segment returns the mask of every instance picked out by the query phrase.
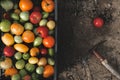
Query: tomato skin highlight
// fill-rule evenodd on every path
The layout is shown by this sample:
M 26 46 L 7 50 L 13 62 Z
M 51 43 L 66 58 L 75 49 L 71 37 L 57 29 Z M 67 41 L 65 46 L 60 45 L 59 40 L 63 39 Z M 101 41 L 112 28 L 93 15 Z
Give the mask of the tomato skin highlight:
M 100 28 L 103 27 L 104 21 L 102 18 L 98 17 L 94 19 L 93 22 L 93 23 L 96 28 Z

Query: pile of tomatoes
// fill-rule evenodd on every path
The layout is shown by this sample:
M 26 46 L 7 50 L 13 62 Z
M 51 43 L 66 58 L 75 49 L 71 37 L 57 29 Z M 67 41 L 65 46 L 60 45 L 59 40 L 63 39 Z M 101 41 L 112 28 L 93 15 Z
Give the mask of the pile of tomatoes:
M 4 68 L 4 75 L 11 78 L 11 80 L 37 80 L 47 78 L 49 78 L 53 76 L 55 71 L 54 68 L 55 62 L 54 57 L 55 37 L 55 30 L 56 24 L 54 19 L 55 15 L 53 15 L 54 13 L 55 4 L 54 0 L 38 0 L 36 1 L 40 4 L 36 6 L 32 0 L 20 0 L 17 2 L 15 2 L 11 0 L 9 0 L 9 2 L 11 5 L 12 6 L 6 9 L 6 7 L 2 5 L 1 6 L 4 10 L 3 14 L 1 14 L 0 15 L 2 15 L 2 18 L 0 22 L 1 38 L 1 40 L 4 46 L 3 50 L 3 54 L 4 58 L 0 61 L 0 66 L 3 70 Z M 7 3 L 8 0 L 2 0 L 4 1 L 0 3 Z

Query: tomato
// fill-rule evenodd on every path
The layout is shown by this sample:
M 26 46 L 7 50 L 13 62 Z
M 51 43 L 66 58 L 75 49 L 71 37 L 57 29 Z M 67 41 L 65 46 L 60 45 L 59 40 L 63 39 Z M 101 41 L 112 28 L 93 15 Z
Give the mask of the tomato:
M 30 55 L 33 56 L 37 56 L 40 51 L 39 50 L 37 47 L 34 47 L 30 49 Z
M 27 71 L 25 69 L 21 69 L 19 72 L 20 76 L 23 77 L 26 75 L 27 75 Z
M 49 20 L 47 23 L 47 26 L 49 30 L 53 30 L 55 27 L 55 22 L 53 20 Z
M 14 36 L 14 41 L 17 43 L 22 43 L 23 41 L 21 36 Z
M 30 54 L 28 53 L 24 53 L 22 57 L 23 57 L 24 60 L 28 60 L 30 58 Z
M 36 73 L 38 74 L 42 74 L 44 70 L 44 67 L 42 66 L 40 66 L 36 68 Z
M 47 59 L 45 57 L 41 57 L 43 58 L 40 58 L 37 64 L 39 65 L 37 66 L 45 66 L 47 63 Z
M 20 18 L 24 21 L 28 21 L 29 19 L 29 12 L 28 11 L 24 11 L 20 13 Z
M 55 63 L 54 59 L 52 58 L 48 58 L 48 64 L 53 66 Z
M 49 13 L 53 11 L 55 6 L 55 5 L 53 0 L 42 0 L 41 4 L 42 8 L 45 12 L 49 12 Z
M 8 57 L 6 57 L 5 60 L 0 62 L 0 65 L 1 69 L 7 69 L 11 68 L 13 63 L 12 64 L 12 59 Z
M 18 74 L 16 74 L 12 76 L 11 79 L 12 80 L 21 80 L 20 75 Z
M 22 34 L 22 40 L 27 43 L 30 43 L 34 41 L 35 37 L 34 33 L 31 31 L 28 30 L 26 31 Z
M 39 26 L 46 26 L 47 22 L 47 19 L 43 19 L 39 22 Z
M 25 30 L 32 30 L 33 28 L 33 24 L 29 22 L 28 22 L 24 24 Z
M 5 33 L 1 38 L 3 43 L 8 46 L 10 46 L 14 44 L 14 40 L 13 36 L 9 33 Z
M 25 65 L 25 69 L 30 72 L 33 72 L 35 69 L 35 65 L 33 64 L 28 63 Z
M 43 45 L 47 48 L 52 48 L 55 44 L 55 39 L 51 36 L 49 36 L 43 39 Z
M 15 20 L 19 20 L 19 15 L 16 13 L 12 13 L 11 16 L 12 19 Z
M 98 17 L 94 19 L 93 23 L 95 27 L 99 28 L 103 27 L 104 22 L 102 18 Z
M 28 61 L 30 64 L 36 64 L 38 62 L 38 58 L 36 57 L 30 57 Z
M 4 55 L 8 57 L 12 57 L 14 55 L 15 51 L 15 49 L 13 47 L 7 46 L 4 48 Z
M 53 48 L 49 48 L 48 50 L 48 54 L 51 56 L 55 55 L 54 54 L 54 49 Z
M 22 57 L 22 53 L 20 52 L 16 52 L 14 56 L 16 58 L 14 59 L 20 60 Z
M 6 20 L 2 20 L 0 24 L 0 30 L 3 32 L 9 32 L 10 30 L 11 22 L 10 21 L 5 19 Z
M 11 76 L 11 77 L 19 72 L 18 71 L 16 68 L 12 67 L 11 68 L 5 69 L 5 71 L 4 75 L 7 76 Z M 18 79 L 17 78 L 17 80 L 18 80 Z
M 40 51 L 42 52 L 39 52 L 43 55 L 46 55 L 48 52 L 46 48 L 42 48 Z
M 23 77 L 23 80 L 31 80 L 31 76 L 29 75 L 27 75 Z
M 15 44 L 14 47 L 17 51 L 24 53 L 28 52 L 29 49 L 28 46 L 27 46 L 23 44 Z
M 38 32 L 36 33 L 39 33 L 42 38 L 44 38 L 48 36 L 48 31 L 49 31 L 47 27 L 41 26 L 39 26 L 36 31 Z
M 33 7 L 33 2 L 30 0 L 20 0 L 19 2 L 19 6 L 22 11 L 28 11 L 32 9 Z
M 42 42 L 42 38 L 40 37 L 36 37 L 33 44 L 35 46 L 40 46 Z
M 25 61 L 22 59 L 20 60 L 19 60 L 15 63 L 15 67 L 18 69 L 23 69 L 25 65 Z
M 42 16 L 40 12 L 36 11 L 35 11 L 31 13 L 30 16 L 30 22 L 34 24 L 40 23 L 38 22 L 41 20 Z
M 47 78 L 53 75 L 54 74 L 54 70 L 53 66 L 49 65 L 48 65 L 46 66 L 45 66 L 43 74 L 44 79 L 45 78 Z
M 21 35 L 23 33 L 24 29 L 24 28 L 21 24 L 17 23 L 13 23 L 11 26 L 11 32 L 16 35 Z

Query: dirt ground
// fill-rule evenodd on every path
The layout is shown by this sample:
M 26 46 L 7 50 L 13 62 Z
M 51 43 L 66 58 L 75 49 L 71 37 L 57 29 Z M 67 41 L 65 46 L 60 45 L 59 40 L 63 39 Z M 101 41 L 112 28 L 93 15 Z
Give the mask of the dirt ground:
M 99 60 L 93 55 L 87 56 L 90 54 L 89 51 L 94 45 L 101 41 L 106 40 L 107 40 L 105 43 L 100 45 L 97 50 L 103 55 L 116 70 L 120 73 L 120 26 L 120 0 L 63 0 L 58 0 L 58 53 L 58 80 L 119 80 L 109 72 L 106 68 L 102 66 Z M 98 16 L 103 18 L 105 22 L 104 27 L 99 29 L 94 27 L 92 23 L 93 19 Z

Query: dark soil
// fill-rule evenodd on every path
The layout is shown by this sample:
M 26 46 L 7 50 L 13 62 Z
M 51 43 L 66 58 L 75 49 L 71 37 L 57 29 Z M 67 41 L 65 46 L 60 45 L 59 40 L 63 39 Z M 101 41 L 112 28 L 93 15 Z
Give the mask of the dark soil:
M 120 8 L 119 3 L 120 5 L 120 0 L 67 0 L 61 1 L 63 0 L 58 0 L 58 75 L 59 79 L 57 80 L 118 80 L 117 78 L 113 76 L 110 72 L 103 67 L 98 59 L 96 59 L 96 57 L 90 54 L 89 51 L 94 45 L 101 41 L 106 40 L 107 40 L 105 43 L 100 45 L 97 50 L 103 55 L 116 70 L 120 73 L 120 62 L 119 64 L 120 58 L 120 32 Z M 92 22 L 95 17 L 100 17 L 104 19 L 105 23 L 103 27 L 104 28 L 96 28 L 94 27 Z M 87 60 L 84 59 L 87 58 Z M 90 76 L 87 75 L 90 74 Z M 87 73 L 86 71 L 87 68 Z

